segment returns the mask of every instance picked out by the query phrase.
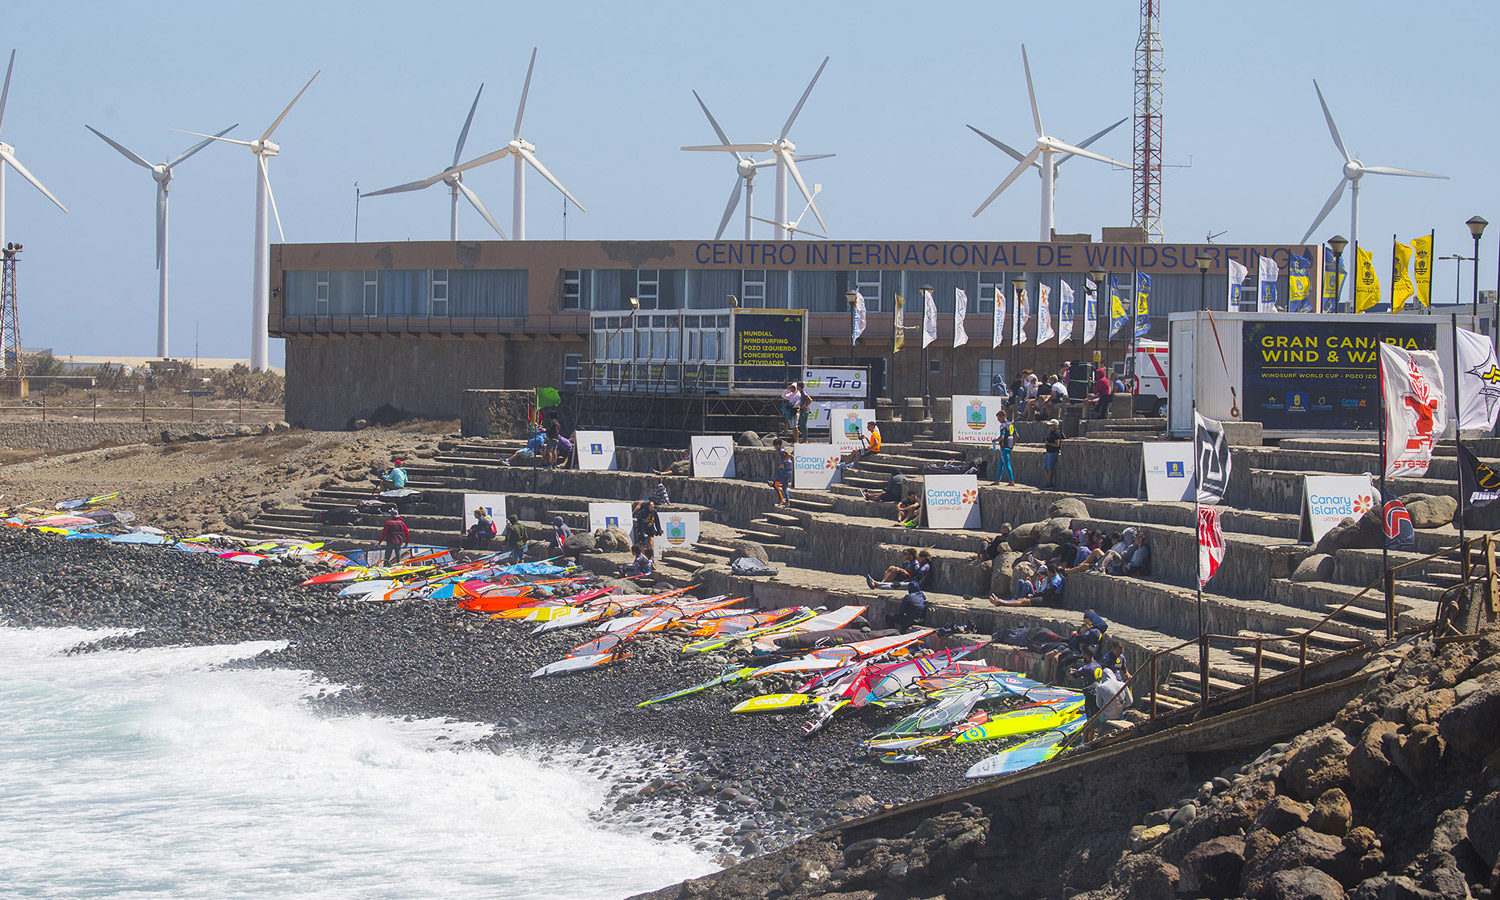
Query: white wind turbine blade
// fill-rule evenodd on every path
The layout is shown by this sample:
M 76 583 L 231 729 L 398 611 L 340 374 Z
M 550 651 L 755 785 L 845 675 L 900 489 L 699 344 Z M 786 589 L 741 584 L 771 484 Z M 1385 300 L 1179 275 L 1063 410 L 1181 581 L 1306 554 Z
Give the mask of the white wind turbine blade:
M 782 129 L 779 139 L 785 140 L 794 122 L 804 105 L 822 72 L 828 63 L 830 58 L 825 56 L 825 58 L 802 95 Z
M 679 148 L 684 151 L 728 151 L 738 153 L 758 153 L 770 151 L 773 145 L 769 143 L 743 143 L 739 144 L 708 145 L 702 146 L 686 146 Z
M 212 136 L 196 144 L 176 157 L 165 165 L 170 170 L 214 141 L 212 139 L 221 137 L 237 127 L 237 123 Z
M 695 90 L 692 92 L 700 107 L 709 121 L 716 134 L 720 139 L 722 144 L 728 147 L 732 143 L 706 106 Z M 734 154 L 739 157 L 739 153 Z
M 792 154 L 783 152 L 779 154 L 784 160 L 789 173 L 806 199 L 812 211 L 822 227 L 827 231 L 827 226 L 815 203 L 814 194 L 810 192 L 797 167 Z
M 778 223 L 762 217 L 752 215 L 750 219 L 783 228 L 789 232 L 794 233 L 802 233 L 821 238 L 826 238 L 826 236 L 817 232 L 805 229 L 798 228 L 795 223 L 790 222 L 784 223 Z
M 448 174 L 448 170 L 428 178 L 374 191 L 361 193 L 361 197 L 370 197 L 388 194 L 418 190 L 428 187 L 440 181 Z
M 508 144 L 490 153 L 464 163 L 451 167 L 433 178 L 427 183 L 435 183 L 448 174 L 466 171 L 502 158 L 513 152 Z
M 263 134 L 260 139 L 263 141 L 268 140 L 272 134 L 292 108 L 315 79 L 320 73 L 319 69 L 310 79 Z
M 803 162 L 828 158 L 834 158 L 837 154 L 828 153 L 823 154 L 801 155 L 795 155 L 791 158 L 797 162 Z M 774 164 L 774 161 L 770 161 L 768 164 Z
M 1036 98 L 1031 74 L 1029 68 L 1029 62 L 1024 43 L 1021 48 L 1031 107 L 1035 129 L 1038 137 L 1043 137 L 1045 134 Z
M 1347 184 L 1347 179 L 1341 176 L 1337 186 L 1308 229 L 1301 242 L 1305 244 L 1311 236 L 1338 203 Z
M 1377 174 L 1442 179 L 1447 180 L 1448 176 L 1429 173 L 1413 170 L 1381 166 L 1361 166 L 1362 172 Z
M 1087 148 L 1092 144 L 1125 122 L 1129 120 L 1129 116 L 1121 119 L 1115 123 L 1079 142 L 1076 146 L 1083 148 Z M 1054 167 L 1059 166 L 1068 159 L 1072 158 L 1073 154 L 1068 153 L 1055 160 Z
M 166 236 L 166 211 L 167 197 L 165 185 L 158 183 L 157 188 L 156 219 L 156 267 L 160 269 L 163 259 Z
M 1035 162 L 1042 152 L 1041 147 L 1036 147 L 1022 159 L 1007 177 L 975 211 L 972 217 L 977 217 L 1006 189 L 1024 172 Z
M 148 162 L 142 157 L 90 126 L 86 124 L 85 127 L 106 142 L 129 160 L 142 167 L 149 169 L 153 168 L 152 164 Z
M 736 175 L 735 184 L 722 218 L 715 239 L 720 240 L 740 201 L 744 180 Z
M 1025 154 L 994 137 L 971 125 L 967 125 L 968 128 L 1014 159 L 1019 161 L 1025 157 Z
M 1105 156 L 1083 148 L 1053 139 L 1048 139 L 1046 143 L 1051 149 L 1067 152 L 1071 154 L 1109 163 L 1124 168 L 1131 168 L 1130 164 Z
M 281 242 L 285 244 L 285 237 L 274 196 L 269 180 L 265 156 L 257 155 L 259 173 L 265 185 L 267 196 L 276 221 Z
M 1346 162 L 1353 161 L 1352 155 L 1346 149 L 1316 80 L 1314 79 L 1315 88 L 1325 119 L 1337 148 L 1344 157 Z
M 792 224 L 792 230 L 797 231 L 801 231 L 800 223 L 812 206 L 812 202 L 810 199 L 808 203 L 804 208 L 797 218 Z M 813 196 L 814 198 L 820 194 L 822 190 L 822 184 L 814 184 Z
M 179 129 L 172 129 L 176 132 L 189 135 L 247 147 L 253 147 L 253 142 L 244 140 L 232 139 L 218 135 L 213 135 L 195 132 Z
M 3 89 L 0 89 L 0 123 L 3 123 L 3 119 L 6 103 L 8 96 L 8 90 L 14 63 L 16 51 L 13 48 L 10 58 L 6 73 Z
M 491 227 L 499 234 L 502 239 L 509 239 L 474 192 L 461 181 L 457 181 L 456 185 L 458 189 L 469 201 Z
M 520 140 L 522 121 L 535 61 L 538 49 L 534 47 L 528 67 L 528 71 L 526 76 L 515 122 L 513 139 Z
M 13 154 L 0 147 L 0 160 L 2 160 L 28 181 L 63 211 L 68 212 L 67 208 L 19 162 Z
M 587 211 L 585 207 L 563 186 L 561 182 L 546 169 L 535 155 L 523 145 L 516 151 L 540 174 L 578 207 L 582 211 Z
M 458 139 L 453 158 L 452 165 L 456 166 L 459 162 L 472 122 L 484 85 L 481 83 Z

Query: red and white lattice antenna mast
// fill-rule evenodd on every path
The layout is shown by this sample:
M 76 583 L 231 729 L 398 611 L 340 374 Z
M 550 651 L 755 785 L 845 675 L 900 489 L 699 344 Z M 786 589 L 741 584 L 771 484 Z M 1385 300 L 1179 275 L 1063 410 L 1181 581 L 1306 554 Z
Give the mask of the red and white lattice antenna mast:
M 1162 137 L 1162 95 L 1163 51 L 1159 30 L 1160 0 L 1140 0 L 1140 30 L 1135 54 L 1134 77 L 1135 90 L 1134 145 L 1133 224 L 1144 231 L 1149 241 L 1162 242 L 1161 213 Z

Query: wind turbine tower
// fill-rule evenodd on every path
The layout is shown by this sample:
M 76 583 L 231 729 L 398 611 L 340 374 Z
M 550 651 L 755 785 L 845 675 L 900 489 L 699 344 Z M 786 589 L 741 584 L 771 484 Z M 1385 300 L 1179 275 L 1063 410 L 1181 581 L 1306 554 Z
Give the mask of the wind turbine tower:
M 1144 231 L 1149 241 L 1160 243 L 1163 239 L 1161 213 L 1162 139 L 1163 135 L 1162 102 L 1163 49 L 1159 31 L 1160 0 L 1140 0 L 1140 30 L 1136 50 L 1134 72 L 1135 92 L 1134 145 L 1133 170 L 1134 225 Z

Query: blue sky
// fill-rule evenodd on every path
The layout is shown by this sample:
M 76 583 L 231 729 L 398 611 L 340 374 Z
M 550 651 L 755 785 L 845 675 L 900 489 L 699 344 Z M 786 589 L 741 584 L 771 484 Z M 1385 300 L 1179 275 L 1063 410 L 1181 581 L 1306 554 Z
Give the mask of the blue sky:
M 970 123 L 1024 150 L 1033 136 L 1018 45 L 1026 43 L 1047 132 L 1073 142 L 1132 112 L 1137 2 L 768 4 L 642 3 L 203 3 L 152 12 L 136 4 L 51 2 L 8 9 L 6 36 L 19 52 L 0 138 L 72 211 L 66 216 L 12 172 L 6 175 L 6 238 L 26 245 L 20 278 L 23 343 L 78 354 L 148 355 L 154 351 L 153 181 L 84 128 L 86 122 L 154 162 L 172 157 L 195 140 L 170 129 L 214 132 L 238 121 L 235 137 L 257 137 L 315 69 L 323 72 L 278 131 L 271 176 L 288 242 L 351 240 L 356 180 L 365 191 L 425 177 L 445 167 L 476 88 L 486 84 L 464 156 L 476 156 L 508 141 L 531 47 L 540 47 L 522 136 L 590 211 L 568 211 L 569 239 L 710 239 L 735 179 L 729 155 L 680 153 L 679 146 L 715 141 L 690 92 L 697 89 L 733 140 L 772 140 L 824 55 L 832 58 L 792 132 L 800 152 L 839 154 L 803 167 L 834 237 L 842 239 L 1034 240 L 1040 179 L 1026 175 L 977 219 L 970 215 L 1014 164 L 963 126 Z M 1389 237 L 1437 230 L 1439 255 L 1472 249 L 1464 220 L 1477 213 L 1500 224 L 1496 171 L 1485 163 L 1498 126 L 1485 64 L 1500 15 L 1490 3 L 1365 3 L 1356 19 L 1341 5 L 1271 1 L 1255 4 L 1164 2 L 1166 163 L 1163 218 L 1168 241 L 1190 243 L 1224 230 L 1223 243 L 1297 242 L 1338 181 L 1341 161 L 1323 122 L 1311 81 L 1318 78 L 1347 145 L 1366 163 L 1441 172 L 1451 181 L 1366 176 L 1361 200 L 1361 242 L 1376 246 L 1377 270 L 1389 270 Z M 255 167 L 248 149 L 208 147 L 178 170 L 171 192 L 172 352 L 206 357 L 247 356 Z M 1058 183 L 1057 230 L 1091 232 L 1131 222 L 1131 173 L 1079 158 L 1064 166 Z M 360 206 L 360 240 L 446 239 L 448 198 L 443 189 L 367 199 Z M 528 178 L 528 238 L 562 238 L 562 198 L 537 175 Z M 508 159 L 465 178 L 509 231 L 512 174 Z M 1497 224 L 1483 241 L 1480 287 L 1495 286 Z M 467 205 L 460 210 L 460 239 L 486 239 L 490 229 Z M 1093 148 L 1129 161 L 1129 122 Z M 1348 194 L 1313 239 L 1349 229 Z M 1452 297 L 1453 262 L 1438 263 L 1437 296 Z M 770 172 L 757 181 L 757 213 L 770 214 Z

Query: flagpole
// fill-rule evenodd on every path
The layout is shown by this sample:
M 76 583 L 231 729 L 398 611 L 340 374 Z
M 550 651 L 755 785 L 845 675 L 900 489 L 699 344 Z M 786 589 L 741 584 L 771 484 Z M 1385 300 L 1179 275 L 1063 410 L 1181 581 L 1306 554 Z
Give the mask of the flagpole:
M 1379 448 L 1380 496 L 1377 506 L 1380 511 L 1377 517 L 1379 521 L 1382 555 L 1382 582 L 1388 576 L 1389 570 L 1388 556 L 1389 550 L 1389 541 L 1386 534 L 1384 508 L 1386 501 L 1386 471 L 1387 467 L 1386 446 L 1387 414 L 1384 390 L 1384 365 L 1377 352 L 1377 383 L 1379 398 Z M 1386 596 L 1387 616 L 1390 611 L 1388 607 L 1391 599 Z
M 1391 297 L 1390 301 L 1391 313 L 1396 313 L 1395 304 L 1395 297 L 1397 273 L 1397 264 L 1395 248 L 1395 244 L 1398 239 L 1397 235 L 1393 234 L 1392 262 L 1391 277 Z
M 1457 343 L 1457 313 L 1451 313 L 1451 328 L 1453 381 L 1455 458 L 1458 464 L 1458 523 L 1460 559 L 1460 576 L 1466 580 L 1468 575 L 1468 555 L 1466 543 L 1465 520 L 1465 496 L 1462 471 L 1464 466 L 1460 427 L 1462 414 L 1460 373 Z
M 1428 315 L 1433 315 L 1435 311 L 1432 306 L 1433 295 L 1431 286 L 1432 282 L 1433 266 L 1436 258 L 1435 235 L 1435 228 L 1432 228 L 1429 235 L 1428 280 L 1426 311 Z
M 1195 573 L 1196 604 L 1199 644 L 1200 690 L 1200 703 L 1205 709 L 1208 702 L 1208 647 L 1204 639 L 1205 629 L 1202 588 L 1202 539 L 1200 517 L 1200 503 L 1199 492 L 1201 481 L 1200 473 L 1202 456 L 1199 450 L 1196 403 L 1196 382 L 1192 401 L 1193 417 L 1193 441 L 1194 463 L 1193 489 L 1194 511 L 1193 521 L 1196 541 L 1199 545 Z

